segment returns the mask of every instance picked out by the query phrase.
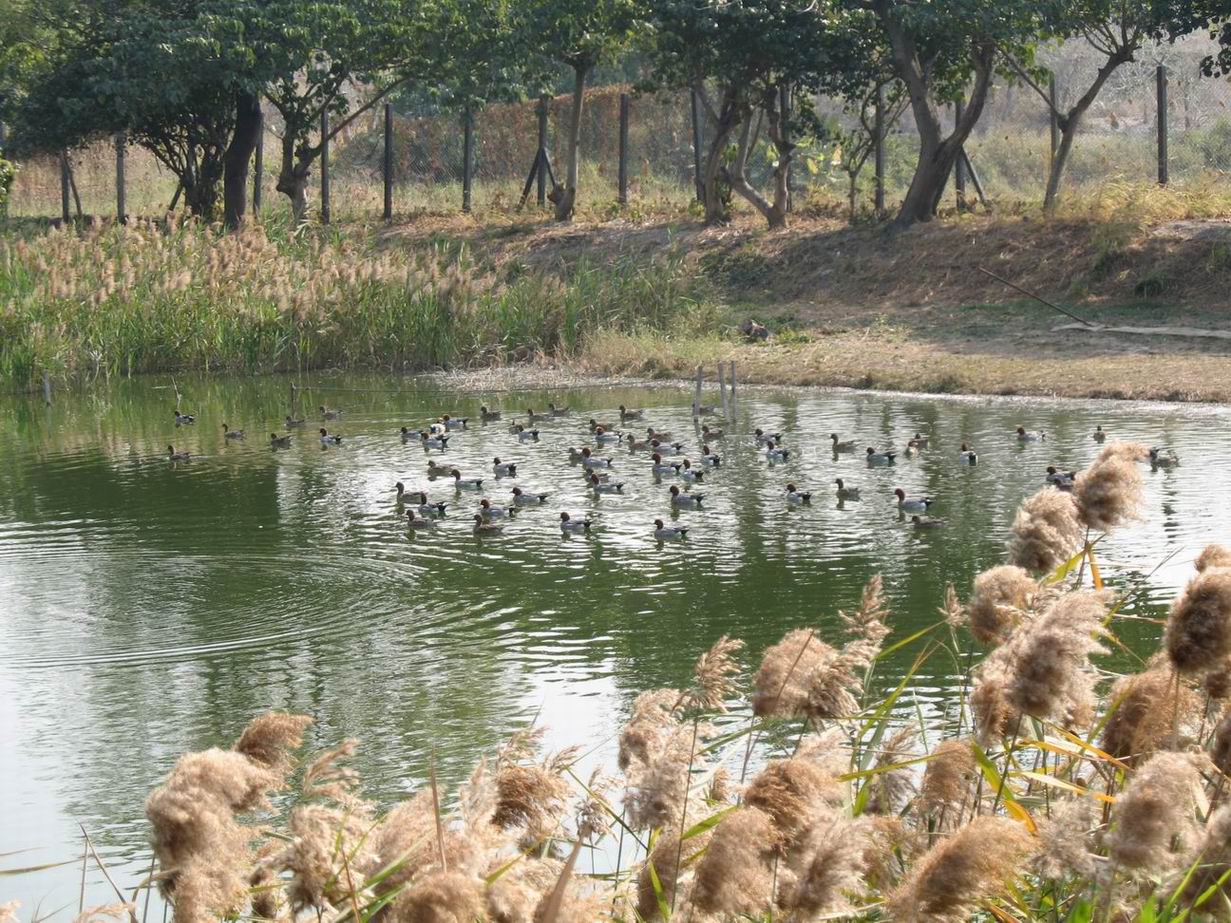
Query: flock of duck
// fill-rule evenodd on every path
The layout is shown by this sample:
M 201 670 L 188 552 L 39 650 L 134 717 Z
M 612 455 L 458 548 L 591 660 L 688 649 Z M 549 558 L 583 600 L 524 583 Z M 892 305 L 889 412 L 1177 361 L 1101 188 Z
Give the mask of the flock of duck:
M 695 465 L 683 442 L 649 424 L 642 435 L 631 430 L 647 423 L 644 410 L 618 406 L 618 425 L 589 418 L 587 444 L 568 447 L 566 460 L 579 470 L 594 497 L 623 493 L 625 485 L 615 474 L 625 463 L 601 452 L 621 447 L 631 456 L 643 455 L 655 484 L 671 481 L 666 495 L 672 512 L 704 510 L 705 495 L 699 488 L 723 466 L 723 457 L 710 446 L 739 438 L 755 448 L 771 466 L 788 460 L 792 454 L 784 434 L 756 428 L 751 434 L 736 435 L 700 422 L 696 432 L 699 447 Z M 422 428 L 400 427 L 401 443 L 420 446 L 428 455 L 427 480 L 451 479 L 453 495 L 446 500 L 430 498 L 426 490 L 411 490 L 401 480 L 395 484 L 396 502 L 410 530 L 434 530 L 464 495 L 484 493 L 493 481 L 518 479 L 519 461 L 493 457 L 490 477 L 466 477 L 456 466 L 429 456 L 447 454 L 450 442 L 469 431 L 472 420 L 444 414 Z M 547 506 L 551 495 L 513 485 L 508 506 L 500 506 L 483 496 L 471 516 L 475 536 L 496 536 L 521 509 Z M 574 416 L 574 409 L 549 403 L 546 411 L 526 410 L 525 423 L 512 419 L 506 430 L 516 446 L 540 445 L 540 424 L 551 424 Z M 928 515 L 934 501 L 927 496 L 910 496 L 900 487 L 893 490 L 897 510 L 915 530 L 944 527 L 945 519 Z M 868 445 L 861 453 L 867 468 L 894 466 L 899 457 L 912 458 L 929 449 L 929 436 L 917 431 L 901 452 Z M 563 534 L 587 534 L 595 524 L 592 518 L 560 510 L 557 523 Z M 293 431 L 308 428 L 308 420 L 286 416 L 284 433 L 269 433 L 269 446 L 275 450 L 290 448 Z M 654 519 L 652 535 L 659 541 L 684 540 L 690 528 Z M 1046 468 L 1045 481 L 1063 491 L 1072 491 L 1077 473 L 1051 465 Z M 793 508 L 810 505 L 813 494 L 791 482 L 783 486 L 785 504 Z M 861 442 L 830 435 L 833 458 L 859 455 Z M 860 488 L 836 477 L 833 491 L 839 503 L 861 501 Z M 1151 448 L 1150 461 L 1155 468 L 1177 467 L 1180 459 L 1170 450 Z M 1022 443 L 1045 442 L 1047 433 L 1018 427 L 1012 437 Z M 477 421 L 481 426 L 503 423 L 503 412 L 482 406 Z M 961 465 L 977 465 L 980 456 L 970 445 L 962 442 L 956 460 Z M 322 447 L 342 445 L 343 437 L 320 425 L 317 435 Z M 190 461 L 192 455 L 168 445 L 168 456 L 173 465 Z M 322 422 L 341 420 L 344 411 L 321 406 L 319 411 Z M 196 416 L 174 409 L 176 427 L 196 424 Z M 224 440 L 245 440 L 246 433 L 222 423 Z M 1096 444 L 1105 442 L 1107 435 L 1100 424 L 1091 435 Z M 713 416 L 714 407 L 699 407 L 698 416 Z

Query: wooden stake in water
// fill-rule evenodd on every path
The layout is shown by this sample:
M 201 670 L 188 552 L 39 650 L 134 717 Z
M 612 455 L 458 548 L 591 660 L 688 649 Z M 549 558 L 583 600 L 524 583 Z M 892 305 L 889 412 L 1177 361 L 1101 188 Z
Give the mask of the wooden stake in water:
M 718 361 L 718 381 L 720 392 L 721 403 L 724 419 L 729 419 L 729 412 L 728 399 L 724 374 L 724 362 Z
M 736 364 L 733 359 L 729 364 L 730 378 L 730 412 L 729 423 L 734 423 L 736 414 Z
M 51 383 L 49 373 L 45 370 L 43 373 L 43 388 L 45 404 L 47 406 L 51 406 L 52 402 L 51 393 Z
M 703 375 L 703 367 L 698 365 L 696 371 L 696 376 L 694 396 L 692 410 L 694 418 L 700 415 Z

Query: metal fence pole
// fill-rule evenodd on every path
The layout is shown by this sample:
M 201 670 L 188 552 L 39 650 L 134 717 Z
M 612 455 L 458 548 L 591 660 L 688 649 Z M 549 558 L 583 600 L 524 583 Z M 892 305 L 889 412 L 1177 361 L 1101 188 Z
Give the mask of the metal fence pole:
M 384 140 L 383 163 L 383 219 L 387 222 L 391 222 L 393 215 L 393 110 L 391 102 L 384 105 Z
M 1158 181 L 1159 185 L 1166 186 L 1169 182 L 1168 125 L 1168 78 L 1166 65 L 1161 64 L 1157 66 L 1156 77 L 1157 101 L 1157 137 Z
M 618 200 L 620 205 L 624 206 L 628 204 L 628 159 L 629 107 L 629 94 L 621 93 L 619 99 L 619 137 L 618 182 Z
M 691 107 L 692 135 L 694 162 L 694 177 L 697 202 L 705 203 L 705 180 L 702 172 L 701 133 L 698 92 L 694 89 L 690 93 Z
M 878 216 L 883 215 L 885 208 L 885 149 L 884 142 L 886 133 L 884 88 L 883 84 L 878 84 L 876 92 L 875 115 L 874 163 L 875 183 L 874 202 L 875 210 Z
M 463 188 L 462 209 L 463 213 L 470 213 L 472 206 L 473 149 L 473 118 L 471 110 L 468 105 L 463 114 L 463 128 L 464 132 L 463 145 Z
M 537 110 L 538 124 L 538 150 L 540 159 L 547 146 L 548 124 L 548 100 L 547 96 L 542 96 L 539 101 Z M 546 206 L 546 164 L 540 161 L 537 172 L 537 191 L 536 201 L 539 206 Z
M 263 164 L 265 126 L 264 126 L 263 110 L 259 118 L 258 138 L 254 158 L 254 167 L 252 205 L 254 215 L 259 215 L 262 205 Z
M 1060 126 L 1058 112 L 1058 93 L 1055 75 L 1051 74 L 1049 81 L 1050 120 L 1050 152 L 1049 169 L 1054 161 L 1060 145 Z
M 787 83 L 783 83 L 779 88 L 779 100 L 781 120 L 781 133 L 783 140 L 789 144 L 790 136 L 791 89 Z M 787 194 L 786 211 L 793 212 L 793 195 L 791 185 L 793 174 L 793 161 L 788 159 L 786 174 L 786 190 Z
M 67 224 L 71 221 L 70 202 L 70 179 L 68 155 L 67 149 L 62 149 L 60 155 L 60 181 L 61 203 L 61 216 L 63 223 Z
M 121 223 L 126 223 L 126 177 L 125 173 L 126 159 L 126 140 L 123 132 L 117 132 L 114 139 L 115 147 L 115 180 L 116 212 L 117 220 Z
M 320 128 L 321 134 L 320 176 L 321 186 L 320 218 L 323 224 L 329 224 L 331 217 L 330 188 L 329 159 L 329 119 L 327 111 L 322 111 L 321 116 Z

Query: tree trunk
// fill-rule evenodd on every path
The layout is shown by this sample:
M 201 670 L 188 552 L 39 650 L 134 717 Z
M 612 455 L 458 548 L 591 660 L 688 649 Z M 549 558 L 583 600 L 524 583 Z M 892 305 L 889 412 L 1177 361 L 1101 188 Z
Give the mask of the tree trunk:
M 232 231 L 242 224 L 246 209 L 248 178 L 250 162 L 257 145 L 262 127 L 260 100 L 255 93 L 239 92 L 236 102 L 236 118 L 232 136 L 224 156 L 223 198 L 224 202 L 224 225 Z
M 295 142 L 289 131 L 282 138 L 281 165 L 275 189 L 290 199 L 293 218 L 297 223 L 305 219 L 308 209 L 307 187 L 310 173 L 310 161 L 306 163 L 296 163 Z
M 745 120 L 739 151 L 734 168 L 731 172 L 731 187 L 756 208 L 766 220 L 770 229 L 785 228 L 787 223 L 788 191 L 787 184 L 792 146 L 786 140 L 782 130 L 783 118 L 777 102 L 778 93 L 774 92 L 763 100 L 765 108 L 760 111 L 769 125 L 767 131 L 779 155 L 774 174 L 774 197 L 772 202 L 766 200 L 748 181 L 746 175 L 747 158 L 756 142 L 761 120 L 759 117 L 757 127 L 753 130 L 751 116 Z
M 722 186 L 723 182 L 729 179 L 723 163 L 723 157 L 731 135 L 740 122 L 741 115 L 738 103 L 738 91 L 733 87 L 726 87 L 723 92 L 719 112 L 715 113 L 707 106 L 707 111 L 716 127 L 707 149 L 704 173 L 704 201 L 705 213 L 704 222 L 706 226 L 713 226 L 727 223 L 730 219 L 729 198 Z M 698 89 L 698 93 L 704 93 L 703 89 Z
M 581 120 L 582 116 L 586 83 L 590 68 L 589 62 L 574 64 L 575 82 L 570 121 L 567 151 L 565 183 L 556 203 L 555 216 L 556 221 L 568 221 L 574 216 L 579 175 Z

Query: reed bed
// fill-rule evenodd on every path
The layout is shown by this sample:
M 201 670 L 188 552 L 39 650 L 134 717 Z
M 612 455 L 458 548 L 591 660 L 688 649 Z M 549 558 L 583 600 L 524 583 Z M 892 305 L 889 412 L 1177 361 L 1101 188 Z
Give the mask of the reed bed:
M 669 259 L 654 264 L 617 259 L 594 265 L 582 260 L 557 272 L 533 272 L 514 267 L 499 271 L 476 263 L 465 248 L 423 247 L 412 252 L 376 248 L 371 239 L 251 226 L 229 236 L 195 223 L 171 220 L 0 239 L 0 381 L 17 388 L 33 386 L 45 373 L 62 380 L 176 370 L 265 372 L 339 366 L 413 371 L 571 355 L 595 332 L 706 328 L 714 322 L 680 263 Z
M 578 750 L 542 753 L 540 727 L 520 733 L 478 766 L 453 798 L 434 781 L 385 811 L 365 798 L 348 761 L 358 744 L 350 739 L 321 754 L 300 756 L 309 717 L 271 712 L 255 719 L 232 745 L 184 755 L 145 803 L 158 870 L 141 887 L 160 887 L 178 923 L 226 918 L 424 923 L 705 920 L 1171 920 L 1222 918 L 1231 915 L 1231 706 L 1231 551 L 1213 545 L 1197 559 L 1192 580 L 1157 625 L 1158 648 L 1127 674 L 1110 670 L 1119 625 L 1144 618 L 1127 612 L 1140 583 L 1118 592 L 1105 583 L 1096 550 L 1103 536 L 1137 514 L 1145 448 L 1114 443 L 1064 492 L 1050 486 L 1023 502 L 1006 545 L 1006 562 L 976 577 L 968 594 L 949 587 L 932 626 L 898 638 L 877 576 L 854 607 L 825 621 L 836 628 L 793 627 L 754 664 L 746 663 L 741 642 L 723 637 L 700 656 L 687 686 L 643 691 L 614 743 L 618 776 L 577 775 Z M 909 706 L 911 677 L 927 661 L 960 677 L 960 692 L 938 716 Z M 909 645 L 919 652 L 905 678 L 886 693 L 875 678 L 879 661 Z M 586 871 L 578 856 L 591 849 L 611 859 L 606 870 Z

